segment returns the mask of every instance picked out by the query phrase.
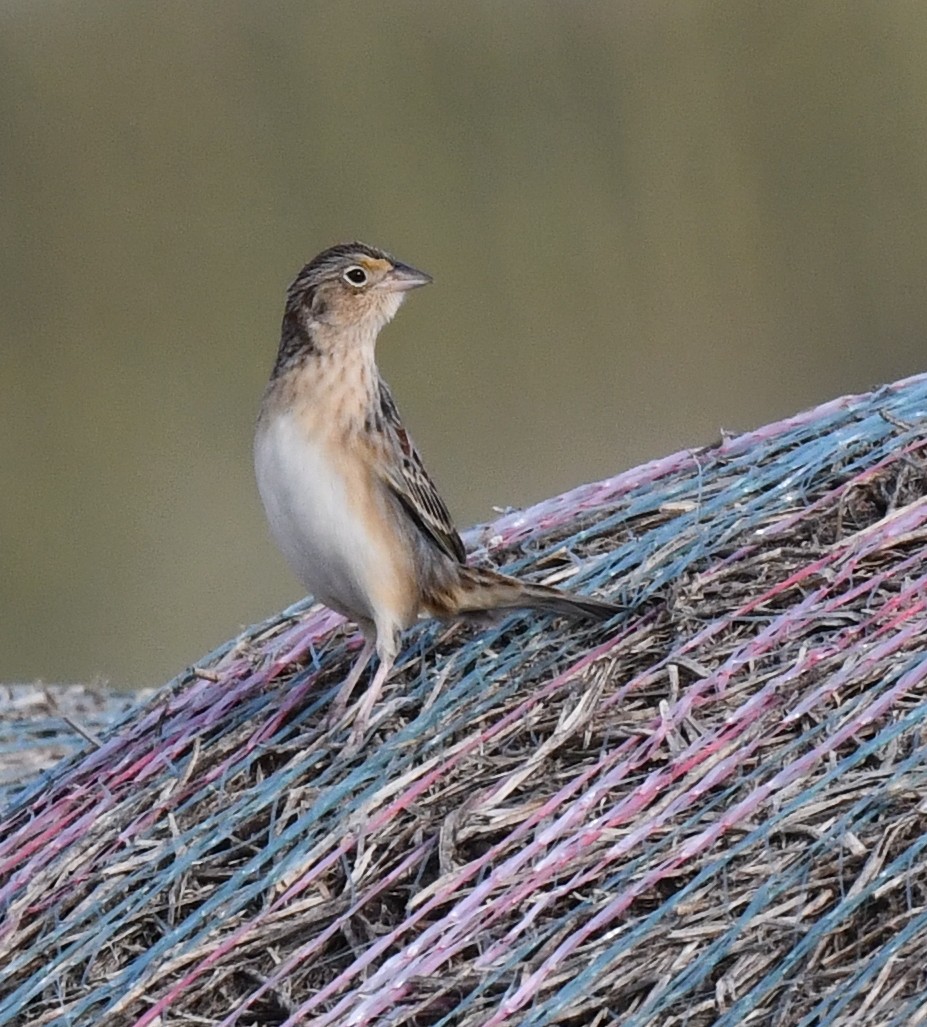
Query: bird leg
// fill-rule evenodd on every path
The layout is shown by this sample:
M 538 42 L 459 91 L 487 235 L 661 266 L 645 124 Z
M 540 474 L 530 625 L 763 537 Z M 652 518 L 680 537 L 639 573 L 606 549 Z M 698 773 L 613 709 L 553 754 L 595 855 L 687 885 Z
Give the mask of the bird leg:
M 375 638 L 365 637 L 364 645 L 351 670 L 338 692 L 332 704 L 326 719 L 329 726 L 333 726 L 340 720 L 346 709 L 352 693 L 375 650 Z
M 379 698 L 386 680 L 393 666 L 399 650 L 399 629 L 377 626 L 376 647 L 379 665 L 371 683 L 358 706 L 348 744 L 349 749 L 358 748 L 362 742 L 367 729 L 373 708 Z
M 394 657 L 382 658 L 371 684 L 365 693 L 356 713 L 352 730 L 350 744 L 361 741 L 366 732 L 372 710 L 379 697 L 385 682 L 393 666 Z

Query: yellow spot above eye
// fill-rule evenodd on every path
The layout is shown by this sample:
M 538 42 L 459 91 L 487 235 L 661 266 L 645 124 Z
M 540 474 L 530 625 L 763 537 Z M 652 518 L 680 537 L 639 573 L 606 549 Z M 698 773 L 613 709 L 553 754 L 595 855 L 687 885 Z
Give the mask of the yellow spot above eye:
M 391 269 L 392 265 L 389 261 L 382 258 L 362 257 L 357 262 L 362 266 L 373 272 L 385 272 Z

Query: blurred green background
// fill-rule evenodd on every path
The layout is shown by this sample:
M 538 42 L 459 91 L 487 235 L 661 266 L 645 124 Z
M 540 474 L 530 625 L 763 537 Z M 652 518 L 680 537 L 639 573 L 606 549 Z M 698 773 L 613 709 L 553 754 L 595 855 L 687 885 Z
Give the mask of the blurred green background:
M 240 629 L 297 599 L 301 592 L 268 539 L 252 478 L 250 444 L 257 404 L 274 356 L 284 289 L 301 264 L 332 242 L 359 237 L 433 273 L 436 285 L 414 295 L 380 341 L 381 364 L 429 466 L 461 525 L 491 518 L 493 505 L 520 505 L 667 453 L 923 369 L 927 230 L 927 5 L 889 0 L 856 3 L 476 2 L 80 2 L 12 2 L 0 7 L 0 229 L 3 239 L 0 284 L 0 681 L 108 678 L 118 689 L 158 683 Z

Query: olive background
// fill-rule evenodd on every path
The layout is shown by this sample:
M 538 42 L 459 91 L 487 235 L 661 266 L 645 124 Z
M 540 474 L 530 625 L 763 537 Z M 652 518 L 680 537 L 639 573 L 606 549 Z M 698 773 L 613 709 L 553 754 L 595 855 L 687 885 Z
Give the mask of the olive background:
M 106 679 L 119 689 L 159 683 L 240 629 L 294 601 L 301 592 L 268 538 L 252 478 L 252 424 L 275 350 L 285 287 L 302 264 L 327 245 L 356 236 L 434 274 L 435 285 L 414 293 L 380 340 L 380 363 L 429 468 L 462 526 L 648 460 L 924 369 L 927 154 L 927 5 L 904 2 L 533 2 L 157 2 L 15 0 L 0 7 L 0 681 Z

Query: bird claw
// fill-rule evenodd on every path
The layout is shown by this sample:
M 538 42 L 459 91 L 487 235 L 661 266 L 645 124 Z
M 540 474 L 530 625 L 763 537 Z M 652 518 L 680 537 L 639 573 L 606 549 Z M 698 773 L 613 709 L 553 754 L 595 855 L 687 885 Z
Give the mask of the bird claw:
M 359 718 L 359 710 L 343 711 L 347 713 L 354 713 L 354 718 L 347 744 L 341 753 L 345 755 L 354 755 L 359 751 L 372 731 L 409 703 L 408 698 L 400 696 L 383 705 L 377 712 L 376 716 Z M 342 718 L 330 725 L 330 729 L 344 724 L 346 719 Z M 356 706 L 361 706 L 360 701 Z

